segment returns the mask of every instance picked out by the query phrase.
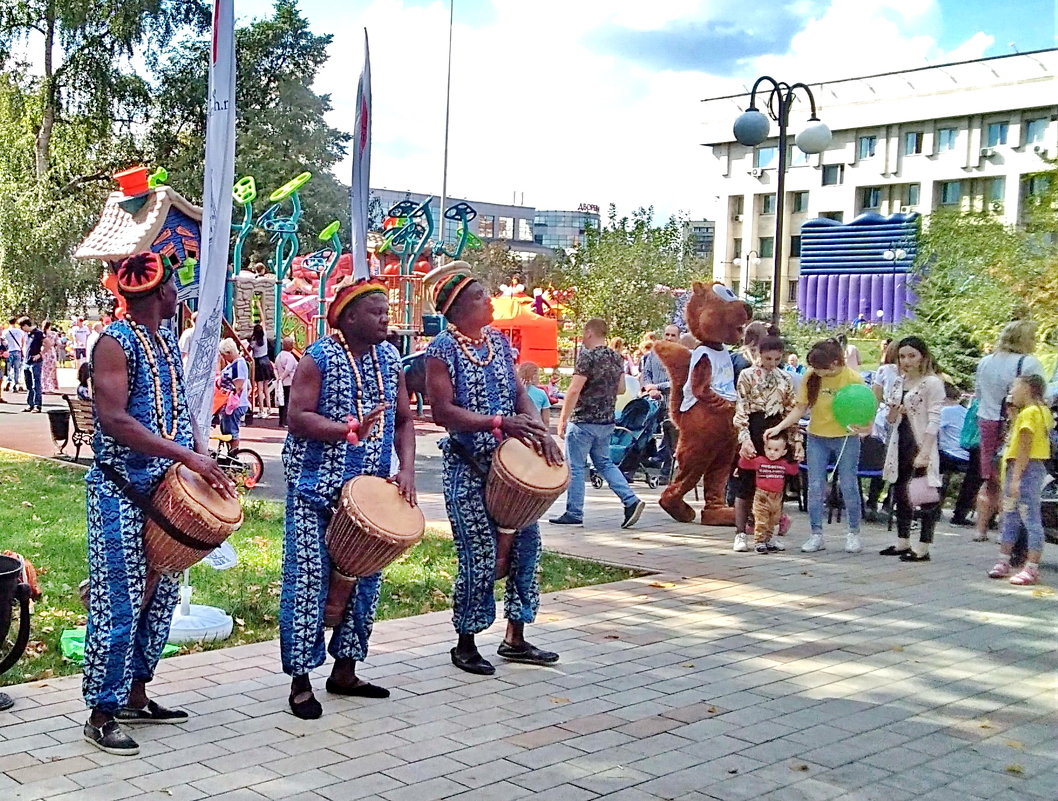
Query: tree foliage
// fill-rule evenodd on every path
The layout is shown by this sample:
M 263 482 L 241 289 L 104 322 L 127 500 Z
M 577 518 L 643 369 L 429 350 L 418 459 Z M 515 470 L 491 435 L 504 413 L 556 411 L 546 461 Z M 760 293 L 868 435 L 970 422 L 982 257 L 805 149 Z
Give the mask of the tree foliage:
M 629 217 L 617 217 L 616 210 L 611 204 L 607 225 L 598 231 L 587 230 L 585 244 L 566 257 L 562 264 L 565 287 L 574 288 L 572 305 L 579 321 L 598 316 L 607 320 L 614 334 L 636 342 L 644 331 L 659 329 L 673 314 L 673 299 L 667 288 L 689 288 L 693 280 L 709 280 L 709 267 L 693 258 L 692 245 L 683 235 L 683 222 L 673 217 L 659 227 L 653 224 L 653 208 L 640 208 Z

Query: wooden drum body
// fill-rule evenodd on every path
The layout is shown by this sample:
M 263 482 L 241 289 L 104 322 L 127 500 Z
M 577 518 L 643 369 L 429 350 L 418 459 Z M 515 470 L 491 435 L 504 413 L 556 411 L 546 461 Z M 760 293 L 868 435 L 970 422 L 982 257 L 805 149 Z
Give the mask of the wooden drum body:
M 153 507 L 178 530 L 187 536 L 188 541 L 179 542 L 148 517 L 145 527 L 144 538 L 145 555 L 151 572 L 155 574 L 173 573 L 185 570 L 198 562 L 228 538 L 243 522 L 243 510 L 238 500 L 221 495 L 207 480 L 180 464 L 174 464 L 169 469 L 151 497 Z
M 486 485 L 485 499 L 487 509 L 501 533 L 514 533 L 537 521 L 566 489 L 570 480 L 568 464 L 550 465 L 535 450 L 516 439 L 506 439 L 494 453 Z
M 408 503 L 400 494 L 396 485 L 377 476 L 357 476 L 345 483 L 340 496 L 338 507 L 327 529 L 326 542 L 332 564 L 330 587 L 325 610 L 325 625 L 335 626 L 340 623 L 357 577 L 368 576 L 378 572 L 420 541 L 425 529 L 425 519 L 420 509 Z

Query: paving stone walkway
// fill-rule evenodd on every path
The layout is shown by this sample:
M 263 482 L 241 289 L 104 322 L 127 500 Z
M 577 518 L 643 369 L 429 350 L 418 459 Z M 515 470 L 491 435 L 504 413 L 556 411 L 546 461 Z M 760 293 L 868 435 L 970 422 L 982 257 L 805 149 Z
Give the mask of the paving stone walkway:
M 533 639 L 562 653 L 562 662 L 550 669 L 501 664 L 492 678 L 471 677 L 448 664 L 453 636 L 447 612 L 378 623 L 364 677 L 394 689 L 386 702 L 320 696 L 326 712 L 321 721 L 298 721 L 286 711 L 287 678 L 280 672 L 275 642 L 165 659 L 151 690 L 166 704 L 184 706 L 194 715 L 187 725 L 138 728 L 142 751 L 137 759 L 105 755 L 82 741 L 79 676 L 7 688 L 18 706 L 0 716 L 0 798 L 84 801 L 125 799 L 260 801 L 264 799 L 405 801 L 518 799 L 544 793 L 551 799 L 778 801 L 957 801 L 1058 799 L 1058 639 L 1055 628 L 1058 597 L 1048 587 L 1018 588 L 984 577 L 995 546 L 971 543 L 969 530 L 940 527 L 932 564 L 909 565 L 875 555 L 890 540 L 880 527 L 865 530 L 863 555 L 845 555 L 836 525 L 824 554 L 797 553 L 806 520 L 798 515 L 786 555 L 732 554 L 727 532 L 671 522 L 652 502 L 636 530 L 618 530 L 619 509 L 611 494 L 589 490 L 589 522 L 583 530 L 543 525 L 545 544 L 553 549 L 656 571 L 639 579 L 545 595 Z M 429 518 L 444 517 L 438 496 L 422 498 Z M 495 651 L 500 626 L 481 638 L 485 654 Z M 1056 584 L 1052 558 L 1044 580 Z

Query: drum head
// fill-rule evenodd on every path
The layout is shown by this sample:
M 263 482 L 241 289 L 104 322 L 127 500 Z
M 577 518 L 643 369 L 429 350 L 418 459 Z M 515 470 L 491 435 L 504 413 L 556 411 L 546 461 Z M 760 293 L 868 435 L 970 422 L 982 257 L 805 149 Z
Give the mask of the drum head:
M 347 482 L 341 493 L 341 504 L 353 518 L 364 522 L 381 535 L 395 540 L 416 539 L 422 536 L 425 526 L 425 518 L 419 507 L 410 505 L 399 493 L 396 485 L 377 476 L 358 476 Z
M 517 439 L 509 438 L 502 443 L 493 457 L 499 464 L 503 471 L 517 482 L 529 488 L 541 490 L 556 490 L 565 487 L 569 481 L 569 470 L 567 464 L 551 465 L 534 450 Z
M 181 464 L 177 464 L 170 468 L 168 476 L 174 479 L 180 491 L 188 502 L 201 508 L 196 512 L 200 518 L 206 520 L 213 518 L 230 525 L 237 525 L 242 521 L 243 513 L 241 505 L 237 498 L 226 497 L 213 488 L 206 479 Z

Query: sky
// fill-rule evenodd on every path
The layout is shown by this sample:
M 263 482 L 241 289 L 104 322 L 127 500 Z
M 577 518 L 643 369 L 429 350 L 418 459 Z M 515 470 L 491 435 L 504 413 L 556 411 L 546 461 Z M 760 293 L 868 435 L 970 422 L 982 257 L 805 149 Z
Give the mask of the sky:
M 1058 0 L 731 0 L 455 0 L 448 183 L 448 196 L 501 203 L 520 202 L 541 209 L 616 204 L 620 213 L 651 205 L 660 217 L 682 212 L 699 218 L 709 207 L 713 192 L 705 185 L 708 153 L 699 143 L 702 98 L 743 91 L 762 73 L 790 82 L 811 82 L 1058 46 Z M 334 35 L 329 61 L 317 79 L 316 90 L 331 95 L 334 108 L 328 122 L 343 130 L 351 129 L 365 26 L 370 36 L 374 111 L 371 186 L 441 194 L 449 0 L 300 0 L 300 7 L 314 32 Z M 236 0 L 239 23 L 270 14 L 272 0 Z M 338 176 L 348 183 L 350 162 L 339 165 Z

